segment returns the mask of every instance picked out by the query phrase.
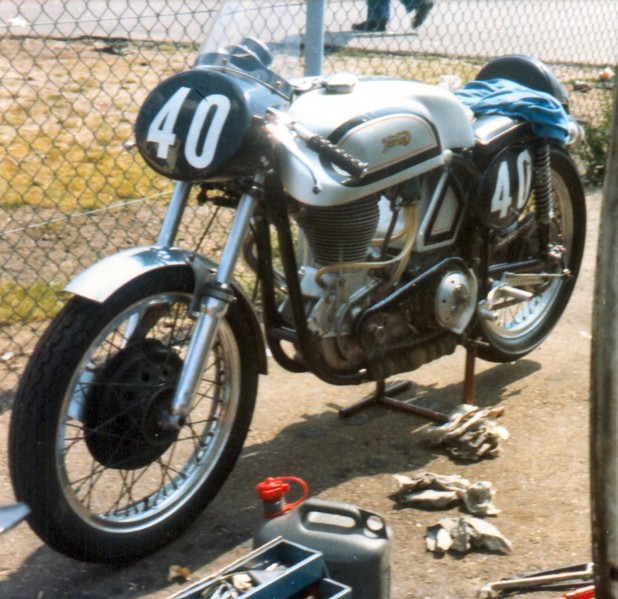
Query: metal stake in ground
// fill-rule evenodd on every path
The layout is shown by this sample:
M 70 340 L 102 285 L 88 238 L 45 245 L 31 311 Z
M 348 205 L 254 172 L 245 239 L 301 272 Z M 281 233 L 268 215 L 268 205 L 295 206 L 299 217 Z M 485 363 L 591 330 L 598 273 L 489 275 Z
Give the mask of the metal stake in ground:
M 606 171 L 599 237 L 594 301 L 591 370 L 591 421 L 590 440 L 593 556 L 595 563 L 595 576 L 596 596 L 611 599 L 618 599 L 618 155 L 618 87 L 614 85 L 613 119 L 609 152 Z

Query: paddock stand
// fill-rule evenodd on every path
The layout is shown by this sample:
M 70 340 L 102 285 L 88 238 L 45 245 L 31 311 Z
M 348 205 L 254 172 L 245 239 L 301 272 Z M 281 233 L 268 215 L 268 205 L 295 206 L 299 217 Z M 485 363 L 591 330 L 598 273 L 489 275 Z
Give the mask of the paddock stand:
M 391 408 L 404 411 L 438 423 L 448 422 L 449 418 L 446 414 L 418 406 L 408 401 L 397 399 L 397 395 L 409 389 L 413 384 L 409 381 L 398 381 L 388 384 L 383 380 L 378 380 L 376 384 L 376 390 L 369 395 L 348 407 L 338 410 L 341 418 L 349 417 L 357 413 L 366 407 L 376 404 L 381 404 Z M 475 364 L 477 353 L 477 347 L 473 344 L 466 348 L 466 354 L 463 396 L 463 403 L 471 405 L 475 404 Z

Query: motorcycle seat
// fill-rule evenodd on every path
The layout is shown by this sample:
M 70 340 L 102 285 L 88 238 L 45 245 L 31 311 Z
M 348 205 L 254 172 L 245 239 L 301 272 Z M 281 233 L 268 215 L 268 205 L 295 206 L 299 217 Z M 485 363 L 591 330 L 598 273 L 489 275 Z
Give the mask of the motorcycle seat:
M 567 106 L 567 93 L 554 74 L 546 65 L 537 59 L 524 55 L 506 55 L 495 59 L 486 64 L 477 75 L 476 80 L 507 79 L 535 90 L 548 93 L 555 97 L 563 106 Z
M 525 120 L 502 115 L 489 114 L 478 116 L 472 124 L 472 127 L 475 140 L 475 151 L 494 153 L 502 146 L 506 146 L 518 140 L 530 136 L 532 132 L 530 125 Z

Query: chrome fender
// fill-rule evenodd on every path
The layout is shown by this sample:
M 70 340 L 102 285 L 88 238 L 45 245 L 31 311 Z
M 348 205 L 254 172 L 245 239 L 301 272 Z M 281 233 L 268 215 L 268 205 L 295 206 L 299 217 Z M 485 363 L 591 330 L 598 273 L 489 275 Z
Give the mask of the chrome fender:
M 73 294 L 101 303 L 108 299 L 113 293 L 139 276 L 158 269 L 173 266 L 190 265 L 189 252 L 181 249 L 149 246 L 128 249 L 109 256 L 97 262 L 71 280 L 64 290 Z M 200 256 L 200 262 L 207 263 L 210 269 L 216 268 L 215 264 Z
M 156 270 L 170 267 L 189 266 L 194 272 L 196 280 L 206 281 L 214 275 L 217 265 L 206 257 L 179 248 L 148 246 L 128 249 L 109 256 L 97 262 L 71 280 L 64 290 L 75 295 L 100 303 L 104 302 L 116 292 L 135 279 L 145 274 Z M 255 339 L 260 374 L 267 374 L 267 365 L 265 345 L 261 328 L 251 302 L 237 283 L 233 281 L 232 286 L 236 301 Z

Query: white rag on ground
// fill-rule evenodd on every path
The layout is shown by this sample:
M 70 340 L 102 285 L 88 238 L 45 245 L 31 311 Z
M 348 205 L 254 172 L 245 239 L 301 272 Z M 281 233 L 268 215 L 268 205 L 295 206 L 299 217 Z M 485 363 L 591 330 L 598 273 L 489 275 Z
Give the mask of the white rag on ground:
M 508 439 L 509 434 L 505 427 L 498 425 L 493 418 L 501 416 L 505 410 L 499 407 L 481 408 L 472 405 L 462 404 L 449 414 L 449 419 L 445 424 L 427 427 L 427 436 L 430 443 L 435 446 L 442 446 L 450 455 L 459 459 L 471 461 L 479 460 L 483 458 L 496 458 L 501 452 L 500 441 Z
M 458 505 L 468 513 L 479 516 L 490 516 L 497 515 L 500 511 L 492 504 L 495 493 L 493 486 L 489 481 L 479 481 L 473 484 L 469 480 L 457 475 L 444 475 L 428 472 L 423 472 L 412 476 L 398 474 L 394 475 L 399 485 L 399 489 L 392 497 L 400 506 L 413 507 L 423 509 L 447 509 Z
M 428 551 L 441 554 L 450 551 L 461 553 L 465 553 L 473 549 L 485 550 L 505 554 L 512 553 L 512 543 L 502 535 L 494 525 L 484 520 L 468 516 L 462 516 L 457 518 L 445 518 L 428 528 L 425 539 Z

